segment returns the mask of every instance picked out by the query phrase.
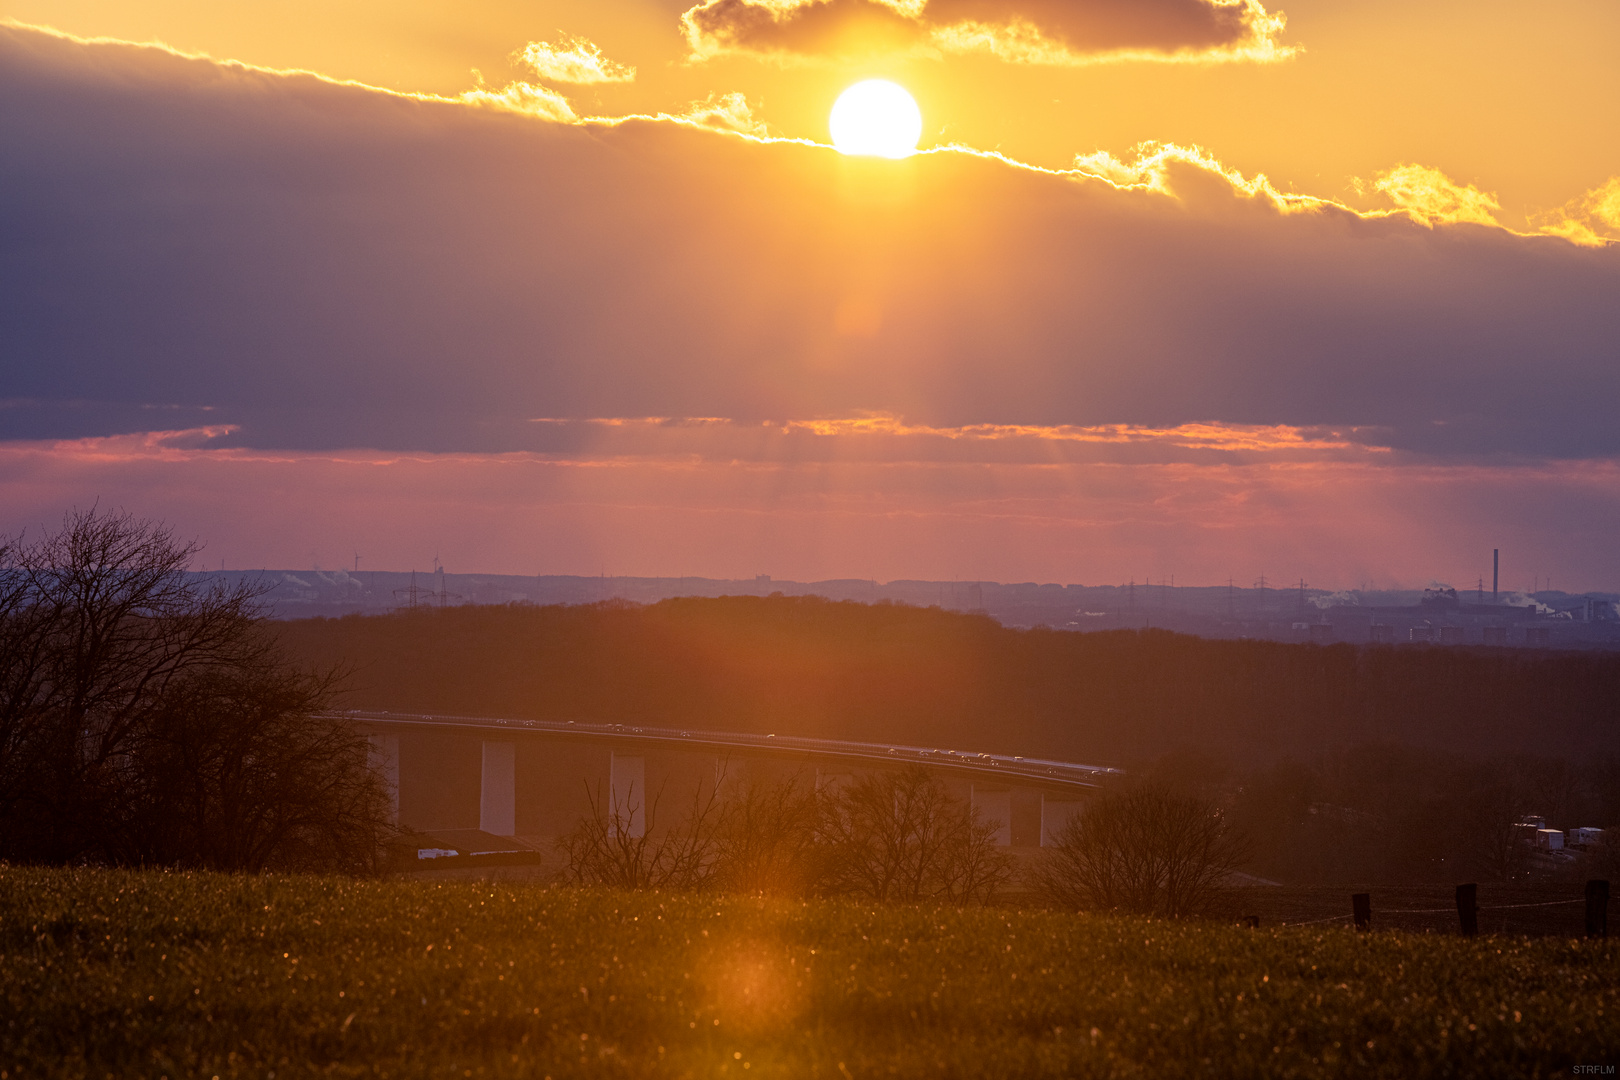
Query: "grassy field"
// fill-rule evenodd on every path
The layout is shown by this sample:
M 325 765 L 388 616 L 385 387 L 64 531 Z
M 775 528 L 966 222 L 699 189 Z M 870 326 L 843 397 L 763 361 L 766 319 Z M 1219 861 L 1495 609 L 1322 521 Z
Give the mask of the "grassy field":
M 1037 912 L 901 908 L 567 890 L 520 884 L 389 882 L 0 868 L 0 1076 L 422 1076 L 971 1077 L 1114 1076 L 1551 1076 L 1620 1057 L 1620 945 L 1560 938 L 1458 938 L 1388 932 L 1359 935 L 1338 926 L 1269 930 Z

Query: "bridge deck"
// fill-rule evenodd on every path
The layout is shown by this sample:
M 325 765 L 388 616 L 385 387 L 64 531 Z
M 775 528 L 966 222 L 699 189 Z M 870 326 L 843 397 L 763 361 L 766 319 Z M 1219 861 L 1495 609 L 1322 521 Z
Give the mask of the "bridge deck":
M 377 725 L 409 727 L 454 727 L 479 731 L 522 732 L 650 744 L 664 744 L 689 750 L 737 750 L 893 764 L 906 761 L 978 776 L 1060 788 L 1095 788 L 1107 777 L 1123 775 L 1121 769 L 1037 758 L 956 751 L 949 749 L 801 737 L 674 729 L 640 725 L 513 719 L 359 710 L 348 710 L 339 715 Z

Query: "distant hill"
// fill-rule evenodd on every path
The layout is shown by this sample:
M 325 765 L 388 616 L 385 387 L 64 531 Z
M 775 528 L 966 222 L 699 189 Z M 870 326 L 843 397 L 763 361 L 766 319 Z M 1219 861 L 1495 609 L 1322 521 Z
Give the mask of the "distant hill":
M 466 606 L 385 615 L 306 619 L 273 624 L 291 651 L 308 662 L 350 666 L 350 707 L 527 718 L 575 719 L 898 742 L 1126 765 L 1187 748 L 1207 749 L 1240 765 L 1255 765 L 1373 741 L 1439 748 L 1475 755 L 1521 752 L 1570 757 L 1620 753 L 1620 657 L 1611 653 L 1302 644 L 1202 639 L 1153 629 L 1079 633 L 1005 628 L 987 617 L 893 604 L 779 596 L 670 599 L 644 607 L 617 601 L 571 606 Z

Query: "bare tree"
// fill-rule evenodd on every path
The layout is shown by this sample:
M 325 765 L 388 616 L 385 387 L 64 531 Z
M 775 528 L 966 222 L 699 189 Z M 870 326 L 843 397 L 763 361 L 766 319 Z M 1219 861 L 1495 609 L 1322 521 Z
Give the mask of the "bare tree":
M 1059 906 L 1082 909 L 1119 909 L 1176 918 L 1192 916 L 1206 910 L 1225 878 L 1240 866 L 1247 847 L 1213 802 L 1155 786 L 1145 786 L 1101 796 L 1061 828 L 1030 876 L 1034 889 Z
M 824 795 L 820 830 L 827 863 L 823 887 L 826 891 L 855 894 L 877 900 L 912 901 L 940 898 L 958 901 L 986 899 L 1011 878 L 1012 859 L 993 845 L 997 824 L 982 820 L 976 809 L 951 795 L 940 780 L 919 765 L 901 770 L 873 772 Z
M 88 511 L 68 514 L 62 530 L 31 544 L 11 540 L 6 594 L 10 599 L 3 639 L 0 723 L 0 813 L 14 825 L 5 845 L 18 855 L 56 863 L 85 856 L 97 845 L 141 723 L 174 682 L 192 673 L 249 658 L 263 643 L 252 631 L 257 614 L 257 590 L 245 584 L 196 588 L 182 574 L 199 548 L 176 541 L 170 530 L 123 514 Z
M 26 861 L 164 862 L 240 868 L 274 865 L 364 867 L 380 838 L 379 784 L 366 765 L 363 739 L 341 722 L 315 715 L 329 696 L 332 681 L 293 672 L 263 631 L 258 588 L 248 582 L 200 584 L 184 572 L 199 550 L 159 524 L 94 509 L 67 515 L 61 530 L 28 543 L 21 536 L 0 541 L 0 855 Z
M 699 786 L 687 815 L 673 827 L 660 829 L 658 815 L 662 792 L 648 803 L 643 793 L 628 789 L 621 798 L 615 793 L 604 794 L 600 785 L 586 785 L 589 811 L 571 832 L 557 839 L 569 874 L 575 883 L 607 885 L 628 889 L 693 889 L 709 885 L 715 876 L 722 807 L 717 783 Z M 633 828 L 639 817 L 642 829 Z
M 742 777 L 725 801 L 719 829 L 716 868 L 719 887 L 731 892 L 800 895 L 814 891 L 821 877 L 823 861 L 817 843 L 817 801 L 812 786 L 801 773 L 773 782 L 751 775 Z

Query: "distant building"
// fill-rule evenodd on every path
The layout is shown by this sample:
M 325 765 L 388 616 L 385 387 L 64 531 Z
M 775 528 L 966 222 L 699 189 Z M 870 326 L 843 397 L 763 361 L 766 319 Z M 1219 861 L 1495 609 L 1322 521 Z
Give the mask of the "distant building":
M 1461 605 L 1455 588 L 1445 587 L 1425 589 L 1419 603 L 1422 608 L 1445 610 L 1455 610 Z
M 1488 646 L 1506 646 L 1508 642 L 1508 632 L 1506 626 L 1485 626 L 1483 630 L 1483 643 Z
M 1464 643 L 1465 639 L 1464 627 L 1447 625 L 1439 627 L 1439 640 L 1441 644 L 1459 645 Z
M 1583 847 L 1601 843 L 1604 829 L 1591 827 L 1580 827 L 1570 830 L 1568 840 L 1571 845 Z
M 1535 836 L 1535 847 L 1551 851 L 1563 850 L 1565 846 L 1565 838 L 1562 830 L 1543 828 L 1537 830 Z
M 1387 624 L 1373 623 L 1369 627 L 1369 642 L 1385 644 L 1392 644 L 1395 640 L 1395 627 Z
M 1432 640 L 1433 636 L 1433 627 L 1426 625 L 1409 627 L 1409 641 L 1414 642 L 1428 642 Z

